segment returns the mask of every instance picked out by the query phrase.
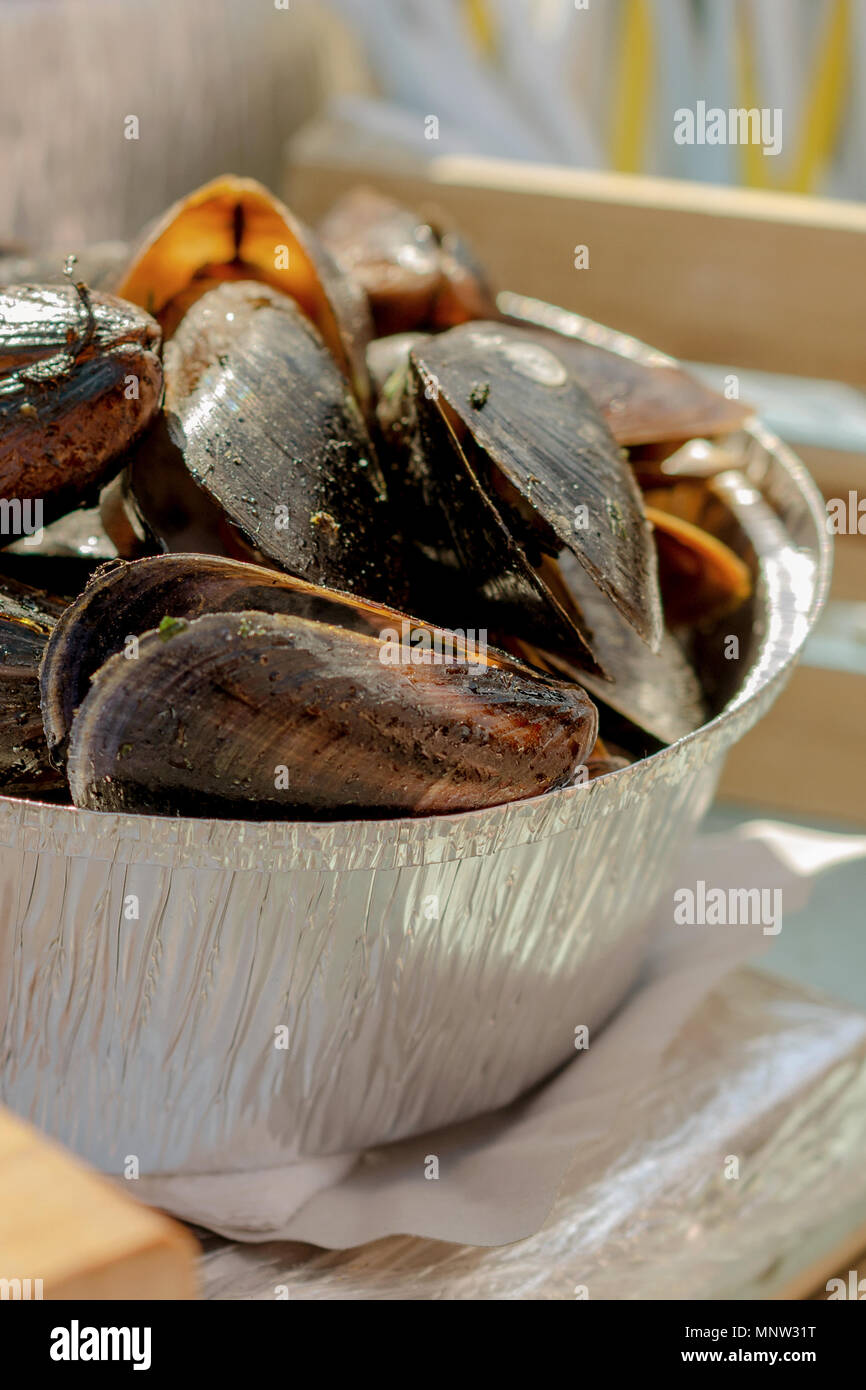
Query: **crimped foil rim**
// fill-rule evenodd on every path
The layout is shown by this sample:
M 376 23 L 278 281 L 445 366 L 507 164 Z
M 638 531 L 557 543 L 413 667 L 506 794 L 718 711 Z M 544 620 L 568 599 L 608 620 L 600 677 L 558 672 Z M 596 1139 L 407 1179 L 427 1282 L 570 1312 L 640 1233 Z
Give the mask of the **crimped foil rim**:
M 534 798 L 452 815 L 376 820 L 258 822 L 100 812 L 0 796 L 0 845 L 20 852 L 191 869 L 222 869 L 276 872 L 303 870 L 342 872 L 433 864 L 481 856 L 578 829 L 589 821 L 611 814 L 646 792 L 658 778 L 676 783 L 695 767 L 695 744 L 703 744 L 703 761 L 717 759 L 762 716 L 788 678 L 799 651 L 824 602 L 831 572 L 830 544 L 821 496 L 805 468 L 791 451 L 759 422 L 751 422 L 743 432 L 781 467 L 813 522 L 818 540 L 815 582 L 811 602 L 796 639 L 783 640 L 766 633 L 751 670 L 762 667 L 762 679 L 745 693 L 742 689 L 720 714 L 699 729 L 649 757 L 591 783 L 555 790 Z

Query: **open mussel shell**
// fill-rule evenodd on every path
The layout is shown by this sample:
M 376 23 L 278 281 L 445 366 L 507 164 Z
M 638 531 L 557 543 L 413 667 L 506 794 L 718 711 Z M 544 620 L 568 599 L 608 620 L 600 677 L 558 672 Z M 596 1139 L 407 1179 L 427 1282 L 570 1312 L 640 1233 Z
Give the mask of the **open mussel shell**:
M 160 625 L 164 618 L 192 620 L 209 613 L 253 610 L 296 615 L 371 634 L 403 629 L 404 613 L 303 581 L 276 570 L 226 558 L 194 554 L 149 556 L 130 563 L 104 565 L 94 576 L 82 594 L 67 607 L 52 634 L 42 661 L 41 684 L 43 717 L 48 745 L 57 759 L 62 758 L 75 711 L 86 696 L 92 676 L 109 657 L 126 646 L 129 638 Z M 438 636 L 439 646 L 451 641 L 462 651 L 461 639 L 410 619 L 410 629 Z M 504 654 L 491 654 L 489 660 L 511 670 L 520 667 Z
M 164 323 L 167 335 L 173 333 L 192 302 L 215 283 L 231 277 L 262 281 L 292 298 L 316 326 L 333 356 L 351 382 L 364 409 L 369 405 L 369 386 L 363 353 L 373 331 L 364 294 L 350 277 L 341 274 L 319 239 L 276 197 L 255 180 L 226 175 L 204 185 L 171 207 L 147 232 L 114 286 L 117 294 L 148 309 Z
M 723 542 L 705 530 L 661 507 L 648 504 L 646 513 L 655 529 L 659 563 L 659 579 L 667 622 L 674 626 L 710 622 L 735 611 L 747 600 L 751 592 L 751 576 L 745 562 Z
M 389 485 L 397 508 L 405 520 L 410 599 L 409 607 L 450 628 L 484 627 L 501 640 L 504 635 L 544 641 L 555 649 L 564 649 L 588 669 L 599 669 L 585 636 L 579 615 L 563 605 L 547 586 L 540 572 L 540 553 L 533 563 L 507 523 L 494 498 L 475 473 L 446 411 L 427 407 L 428 392 L 433 400 L 437 387 L 425 378 L 423 366 L 409 373 L 407 395 L 388 404 L 388 421 L 382 399 L 379 404 L 380 423 L 388 445 L 384 456 L 390 461 Z
M 103 295 L 92 295 L 81 286 L 20 286 L 0 292 L 0 499 L 39 504 L 39 522 L 48 522 L 93 496 L 101 483 L 120 467 L 123 453 L 156 414 L 162 393 L 162 370 L 159 355 L 160 330 L 154 320 L 140 310 Z
M 560 356 L 512 326 L 483 322 L 463 325 L 431 338 L 411 351 L 410 360 L 418 378 L 416 397 L 420 416 L 441 415 L 462 448 L 476 477 L 531 560 L 571 550 L 592 579 L 652 647 L 659 644 L 662 626 L 654 549 L 639 490 L 627 463 L 589 397 Z
M 538 331 L 538 341 L 561 355 L 603 415 L 618 444 L 629 446 L 729 433 L 741 428 L 753 411 L 747 403 L 721 395 L 690 374 L 673 359 L 624 334 L 617 335 L 580 316 L 542 301 L 505 291 L 498 296 L 498 305 L 508 322 Z M 601 330 L 606 343 L 619 342 L 621 350 L 617 352 L 594 341 Z
M 48 637 L 64 606 L 64 601 L 4 576 L 0 581 L 0 791 L 5 794 L 34 795 L 44 794 L 62 787 L 62 778 L 50 762 L 41 720 L 38 671 Z
M 68 772 L 74 804 L 95 809 L 251 817 L 431 814 L 474 809 L 541 793 L 564 783 L 594 745 L 597 729 L 595 707 L 578 687 L 556 686 L 485 663 L 387 664 L 378 638 L 300 617 L 247 612 L 214 614 L 142 636 L 137 661 L 116 654 L 101 668 L 75 718 L 69 745 Z
M 254 551 L 299 577 L 379 600 L 403 601 L 394 509 L 389 506 L 386 485 L 358 405 L 314 327 L 292 301 L 266 285 L 253 282 L 225 282 L 192 306 L 165 351 L 165 431 L 156 431 L 154 465 L 157 478 L 164 470 L 166 448 L 235 528 Z M 130 478 L 143 518 L 167 547 L 208 549 L 206 536 L 192 544 L 182 527 L 179 540 L 165 533 L 147 502 L 148 440 L 142 441 Z M 181 511 L 197 512 L 180 501 Z

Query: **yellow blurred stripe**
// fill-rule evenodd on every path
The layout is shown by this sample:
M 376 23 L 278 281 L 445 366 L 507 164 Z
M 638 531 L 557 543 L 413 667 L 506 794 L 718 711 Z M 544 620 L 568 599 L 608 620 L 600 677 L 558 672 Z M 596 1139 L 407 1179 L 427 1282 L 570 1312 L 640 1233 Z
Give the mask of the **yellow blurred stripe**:
M 650 108 L 654 51 L 654 39 L 647 0 L 623 0 L 621 29 L 613 88 L 613 116 L 611 129 L 610 164 L 613 169 L 626 172 L 634 172 L 642 169 L 647 126 L 650 122 Z
M 831 12 L 826 36 L 814 74 L 808 99 L 804 107 L 800 144 L 788 185 L 792 191 L 806 192 L 812 189 L 820 175 L 832 159 L 837 143 L 847 101 L 850 51 L 850 0 L 836 0 Z
M 736 30 L 735 39 L 738 74 L 739 105 L 747 109 L 758 107 L 756 74 L 748 22 L 743 4 L 738 4 L 735 13 Z M 747 142 L 740 146 L 741 182 L 750 187 L 763 187 L 769 185 L 771 171 L 765 168 L 768 162 L 760 145 Z
M 496 52 L 497 44 L 496 30 L 491 11 L 489 0 L 462 0 L 467 24 L 475 44 L 487 58 L 493 58 Z
M 793 159 L 787 161 L 788 174 L 780 178 L 775 175 L 771 160 L 764 156 L 760 145 L 747 143 L 741 146 L 742 179 L 746 185 L 756 187 L 777 187 L 804 193 L 813 190 L 821 175 L 831 162 L 838 143 L 848 97 L 850 30 L 850 0 L 834 0 L 803 105 L 800 129 Z M 737 51 L 740 104 L 747 108 L 760 108 L 753 51 L 745 9 L 741 4 L 737 9 Z

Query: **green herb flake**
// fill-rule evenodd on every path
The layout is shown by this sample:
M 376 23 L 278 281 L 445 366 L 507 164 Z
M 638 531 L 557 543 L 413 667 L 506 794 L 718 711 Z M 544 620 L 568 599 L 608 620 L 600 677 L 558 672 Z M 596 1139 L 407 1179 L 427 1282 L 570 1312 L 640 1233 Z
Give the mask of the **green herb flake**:
M 186 630 L 189 625 L 185 619 L 172 617 L 167 615 L 163 617 L 159 624 L 158 631 L 159 636 L 162 641 L 166 642 L 170 640 L 181 632 Z

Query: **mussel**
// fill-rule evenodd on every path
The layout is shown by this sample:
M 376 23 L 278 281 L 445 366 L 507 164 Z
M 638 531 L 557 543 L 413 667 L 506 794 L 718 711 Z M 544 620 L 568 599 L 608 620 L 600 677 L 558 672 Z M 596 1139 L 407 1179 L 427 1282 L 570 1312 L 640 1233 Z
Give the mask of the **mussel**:
M 41 697 L 47 745 L 57 762 L 63 759 L 74 715 L 87 693 L 92 676 L 109 657 L 124 648 L 128 639 L 159 625 L 163 618 L 191 620 L 215 612 L 252 611 L 289 614 L 371 634 L 402 627 L 404 614 L 294 577 L 279 571 L 228 558 L 196 554 L 166 554 L 139 559 L 127 564 L 104 564 L 93 576 L 82 593 L 66 607 L 48 642 L 41 665 Z M 502 655 L 500 665 L 518 669 L 515 662 Z
M 368 597 L 397 602 L 402 598 L 397 526 L 380 466 L 356 400 L 312 323 L 290 299 L 261 282 L 227 281 L 210 290 L 189 309 L 173 338 L 166 344 L 164 422 L 155 439 L 145 438 L 131 463 L 130 484 L 142 518 L 166 549 L 188 549 L 190 524 L 200 528 L 195 548 L 266 558 L 291 574 Z M 168 505 L 159 503 L 165 471 L 169 476 Z M 234 529 L 226 532 L 221 517 Z
M 0 291 L 0 498 L 8 503 L 38 503 L 40 521 L 50 521 L 95 495 L 100 484 L 121 466 L 124 452 L 146 427 L 159 407 L 162 390 L 159 327 L 149 315 L 112 297 L 90 292 L 82 283 L 53 286 L 21 286 Z
M 348 192 L 336 202 L 320 225 L 320 236 L 346 274 L 355 280 L 367 297 L 378 337 L 420 328 L 443 329 L 474 319 L 496 316 L 496 304 L 481 268 L 461 234 L 434 218 L 427 222 L 393 200 L 363 186 Z
M 58 746 L 68 737 L 67 771 L 74 804 L 92 808 L 244 817 L 427 814 L 478 808 L 543 792 L 566 782 L 594 746 L 597 732 L 596 707 L 578 686 L 539 678 L 508 659 L 409 619 L 411 646 L 401 643 L 401 614 L 364 607 L 245 565 L 215 560 L 205 566 L 196 586 L 197 557 L 162 557 L 104 573 L 66 619 L 41 672 L 47 728 Z M 78 708 L 72 708 L 107 646 L 118 644 L 121 630 L 145 621 L 172 593 L 175 611 L 99 665 Z M 193 612 L 212 605 L 220 610 L 190 620 L 175 615 L 178 608 Z M 114 620 L 107 643 L 98 624 L 114 603 Z M 62 680 L 67 669 L 75 681 L 75 694 L 67 701 Z M 235 605 L 248 599 L 263 606 L 238 612 Z
M 365 297 L 352 278 L 340 274 L 332 259 L 313 232 L 302 224 L 278 198 L 253 179 L 226 175 L 207 183 L 168 209 L 146 233 L 126 266 L 117 276 L 114 286 L 116 294 L 150 310 L 170 337 L 189 308 L 204 292 L 226 279 L 259 280 L 293 299 L 318 329 L 336 361 L 348 377 L 363 408 L 370 402 L 364 350 L 373 333 Z
M 367 188 L 359 188 L 349 192 L 336 202 L 318 228 L 321 238 L 343 270 L 354 278 L 367 296 L 377 336 L 385 336 L 413 328 L 429 319 L 441 280 L 439 249 L 431 227 L 397 203 Z
M 559 649 L 591 670 L 597 667 L 578 608 L 562 599 L 545 580 L 545 559 L 569 550 L 645 641 L 657 648 L 662 632 L 655 554 L 638 487 L 626 461 L 595 406 L 560 356 L 513 326 L 481 321 L 464 324 L 413 346 L 408 357 L 406 415 L 415 446 L 392 473 L 393 487 L 402 488 L 404 509 L 415 503 L 418 529 L 414 533 L 424 599 L 444 605 L 433 616 L 452 625 L 469 601 L 483 611 L 487 625 Z M 437 571 L 435 595 L 429 600 L 431 559 Z
M 430 224 L 439 244 L 441 279 L 428 325 L 435 330 L 447 329 L 472 320 L 498 318 L 496 298 L 473 249 L 457 229 L 433 217 Z

